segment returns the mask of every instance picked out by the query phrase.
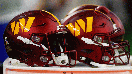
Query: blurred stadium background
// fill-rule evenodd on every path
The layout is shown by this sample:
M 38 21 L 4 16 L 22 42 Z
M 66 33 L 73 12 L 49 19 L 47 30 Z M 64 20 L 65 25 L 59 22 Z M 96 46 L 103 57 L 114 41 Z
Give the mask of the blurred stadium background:
M 125 34 L 124 38 L 130 42 L 131 47 L 132 49 L 132 37 L 131 39 L 132 33 L 131 34 L 132 28 L 131 30 L 132 26 L 132 24 L 131 26 L 132 20 L 131 22 L 132 16 L 131 18 L 132 14 L 132 10 L 131 12 L 132 6 L 132 1 L 130 0 L 0 0 L 0 65 L 2 70 L 2 64 L 4 61 L 8 56 L 6 53 L 4 46 L 3 33 L 5 28 L 10 20 L 17 15 L 22 13 L 26 11 L 33 10 L 45 10 L 54 14 L 59 20 L 63 19 L 68 12 L 74 8 L 80 5 L 87 4 L 92 4 L 105 6 L 115 13 L 121 20 L 124 25 L 126 33 Z M 132 51 L 131 54 L 132 56 Z

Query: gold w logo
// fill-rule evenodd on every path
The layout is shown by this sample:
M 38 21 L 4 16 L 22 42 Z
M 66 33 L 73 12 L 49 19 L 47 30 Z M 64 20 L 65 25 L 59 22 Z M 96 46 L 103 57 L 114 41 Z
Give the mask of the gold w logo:
M 68 25 L 65 26 L 71 31 L 72 34 L 75 36 L 77 36 L 80 35 L 80 27 L 83 29 L 83 31 L 87 33 L 87 32 L 91 32 L 92 30 L 93 17 L 86 17 L 87 20 L 87 28 L 85 29 L 85 22 L 82 19 L 76 20 L 76 22 L 75 22 L 75 29 L 74 26 L 72 25 L 72 23 L 70 23 Z M 79 26 L 81 26 L 79 27 Z
M 18 20 L 20 21 L 16 23 L 16 24 L 15 26 L 15 21 L 11 23 L 12 32 L 14 32 L 14 36 L 16 34 L 18 34 L 19 30 L 20 27 L 18 26 L 21 26 L 22 33 L 24 29 L 24 32 L 28 32 L 29 31 L 32 24 L 35 18 L 36 17 L 28 17 L 28 20 L 26 26 L 25 25 L 25 19 L 23 18 Z M 20 25 L 19 24 L 20 22 Z

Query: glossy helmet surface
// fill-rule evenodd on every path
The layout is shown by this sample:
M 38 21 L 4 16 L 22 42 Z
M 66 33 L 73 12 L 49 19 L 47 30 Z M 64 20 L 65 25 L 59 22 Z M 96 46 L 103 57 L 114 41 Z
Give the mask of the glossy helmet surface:
M 35 11 L 30 11 L 22 13 L 23 14 L 18 15 L 11 20 L 7 26 L 4 32 L 3 37 L 6 51 L 9 57 L 11 58 L 20 60 L 20 62 L 23 62 L 30 66 L 35 66 L 33 65 L 42 66 L 52 66 L 54 65 L 65 66 L 67 65 L 69 61 L 68 59 L 68 55 L 64 53 L 72 54 L 69 52 L 71 51 L 65 51 L 63 50 L 65 48 L 63 45 L 63 49 L 60 45 L 60 44 L 64 45 L 64 43 L 62 42 L 66 42 L 62 38 L 63 35 L 60 35 L 63 33 L 59 33 L 59 28 L 57 31 L 57 27 L 58 25 L 58 29 L 61 23 L 59 21 L 54 15 L 49 12 L 42 10 L 33 10 Z
M 123 41 L 122 37 L 125 33 L 124 27 L 122 24 L 122 23 L 118 17 L 111 11 L 105 7 L 104 6 L 92 5 L 81 5 L 83 6 L 79 6 L 70 11 L 66 16 L 61 22 L 61 24 L 65 26 L 69 31 L 69 32 L 75 38 L 68 38 L 73 42 L 71 46 L 75 46 L 74 47 L 73 49 L 77 51 L 77 60 L 78 60 L 87 64 L 90 64 L 90 61 L 93 61 L 97 63 L 104 64 L 111 64 L 120 65 L 124 65 L 129 63 L 130 53 L 130 46 L 128 41 Z M 73 56 L 72 58 L 74 58 Z

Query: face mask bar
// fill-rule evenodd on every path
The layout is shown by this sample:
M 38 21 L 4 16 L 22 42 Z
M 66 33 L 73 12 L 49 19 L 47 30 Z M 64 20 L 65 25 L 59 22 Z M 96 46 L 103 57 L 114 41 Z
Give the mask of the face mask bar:
M 104 63 L 109 64 L 122 65 L 124 65 L 129 64 L 130 54 L 130 46 L 128 42 L 126 41 L 125 41 L 121 42 L 122 43 L 112 45 L 112 48 L 107 47 L 103 47 L 105 48 L 104 54 L 102 60 Z M 125 42 L 125 46 L 124 44 Z M 129 49 L 126 49 L 127 48 Z M 108 60 L 105 60 L 106 59 Z
M 67 49 L 65 34 L 61 33 L 57 31 L 53 31 L 55 32 L 47 33 L 48 34 L 36 33 L 38 34 L 34 33 L 32 34 L 31 39 L 33 42 L 39 45 L 40 45 L 40 50 L 39 48 L 40 52 L 40 59 L 42 63 L 42 65 L 56 66 L 67 67 L 71 67 L 76 65 L 77 55 L 77 54 L 76 50 L 73 50 L 67 51 L 66 47 Z M 75 57 L 74 58 L 75 61 L 74 64 L 71 64 L 72 61 L 71 60 L 72 58 L 70 57 L 74 54 Z M 53 60 L 53 63 L 50 62 Z M 43 42 L 38 42 L 41 41 Z M 53 58 L 50 58 L 51 57 Z
M 114 44 L 113 46 L 118 46 L 112 49 L 115 49 L 115 52 L 117 52 L 117 56 L 113 57 L 114 60 L 115 58 L 114 62 L 116 61 L 117 63 L 117 64 L 121 65 L 120 64 L 119 62 L 120 62 L 124 65 L 125 64 L 129 64 L 130 54 L 130 46 L 128 41 L 123 41 L 118 44 Z M 118 61 L 115 60 L 120 59 L 120 61 Z M 119 52 L 119 57 L 118 55 Z M 123 58 L 124 56 L 124 60 Z M 119 51 L 116 51 L 117 50 Z M 126 60 L 126 58 L 127 58 L 127 59 Z
M 103 47 L 103 52 L 102 53 L 104 53 L 102 57 L 102 61 L 101 62 L 106 64 L 115 64 L 115 65 L 126 65 L 126 64 L 129 64 L 129 59 L 130 59 L 130 46 L 128 41 L 121 41 L 120 43 L 115 43 L 110 40 L 110 37 L 105 34 L 96 34 L 93 39 L 95 41 L 95 43 L 97 43 L 98 45 Z M 106 46 L 104 46 L 103 42 L 105 42 L 105 44 L 107 44 Z M 105 37 L 108 37 L 105 39 Z M 104 38 L 102 38 L 103 36 Z M 104 41 L 103 39 L 105 39 Z M 105 40 L 108 39 L 108 40 Z

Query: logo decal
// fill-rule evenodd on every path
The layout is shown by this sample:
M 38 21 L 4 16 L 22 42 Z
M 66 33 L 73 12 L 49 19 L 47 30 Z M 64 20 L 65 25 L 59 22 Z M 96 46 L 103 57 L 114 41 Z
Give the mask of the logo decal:
M 21 27 L 22 33 L 24 29 L 24 32 L 28 32 L 29 31 L 32 24 L 35 18 L 36 17 L 28 17 L 28 20 L 26 26 L 25 23 L 25 19 L 23 18 L 18 20 L 20 21 L 15 24 L 15 20 L 12 24 L 11 22 L 12 33 L 13 31 L 15 36 L 16 33 L 17 35 L 19 31 L 19 29 L 21 25 Z M 19 22 L 20 24 L 19 26 Z
M 93 17 L 86 17 L 87 23 L 87 27 L 85 29 L 85 24 L 84 20 L 81 19 L 77 20 L 76 19 L 75 25 L 75 29 L 74 26 L 73 27 L 72 23 L 70 23 L 67 25 L 66 26 L 71 32 L 74 36 L 76 36 L 80 35 L 80 26 L 83 30 L 83 31 L 87 33 L 87 32 L 91 32 L 92 30 Z

